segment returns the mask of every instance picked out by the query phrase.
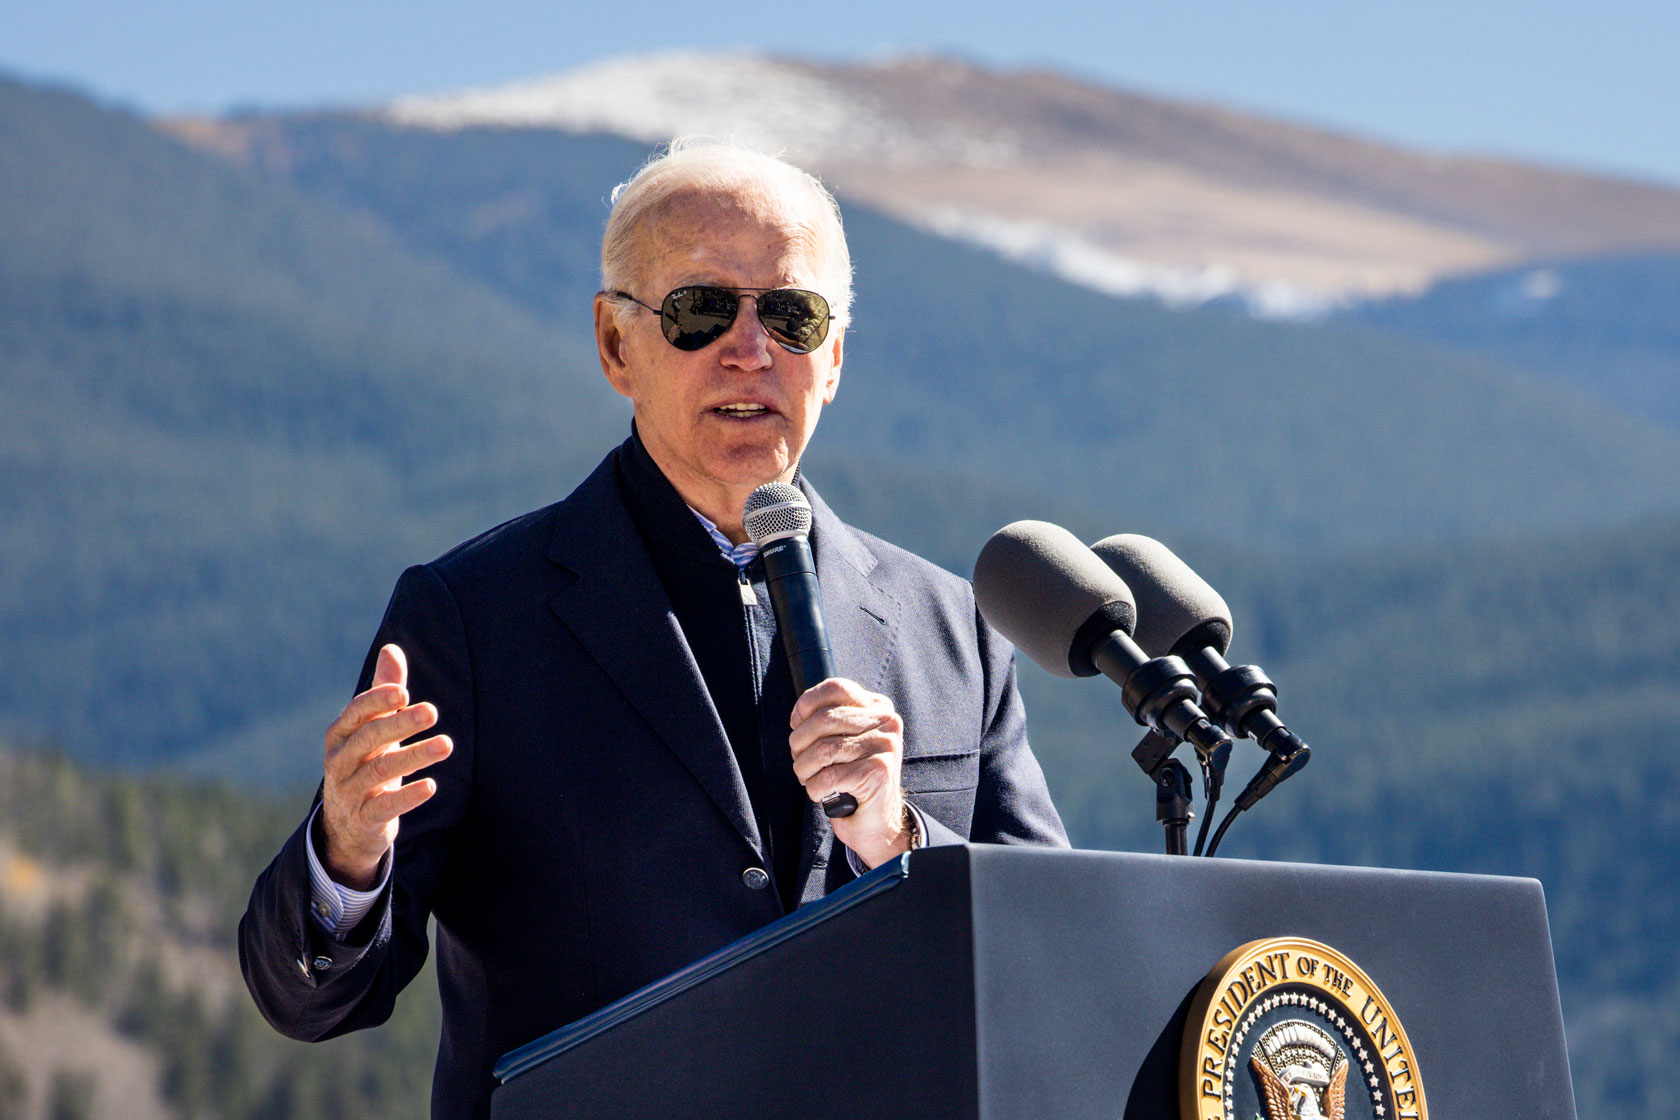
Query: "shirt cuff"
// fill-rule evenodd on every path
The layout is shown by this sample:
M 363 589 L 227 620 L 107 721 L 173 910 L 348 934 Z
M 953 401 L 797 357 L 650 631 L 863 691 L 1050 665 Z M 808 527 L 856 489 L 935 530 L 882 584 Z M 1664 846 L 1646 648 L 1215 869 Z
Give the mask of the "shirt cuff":
M 925 845 L 928 833 L 925 820 L 920 810 L 906 800 L 905 805 L 913 819 L 916 832 L 912 838 L 911 851 Z M 846 846 L 845 850 L 849 866 L 855 876 L 861 877 L 869 871 L 860 858 L 852 849 Z
M 316 852 L 313 835 L 315 820 L 321 809 L 317 805 L 306 828 L 306 849 L 312 888 L 311 911 L 315 922 L 335 940 L 343 941 L 375 906 L 389 879 L 393 861 L 388 853 L 383 862 L 384 871 L 378 884 L 371 891 L 359 891 L 336 882 L 327 873 Z

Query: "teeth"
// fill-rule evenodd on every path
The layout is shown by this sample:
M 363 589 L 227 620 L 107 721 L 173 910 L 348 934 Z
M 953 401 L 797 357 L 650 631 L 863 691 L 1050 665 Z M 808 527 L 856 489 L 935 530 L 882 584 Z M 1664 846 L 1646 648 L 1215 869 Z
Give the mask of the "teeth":
M 718 406 L 714 411 L 737 415 L 752 415 L 767 411 L 764 405 L 743 403 L 734 403 Z

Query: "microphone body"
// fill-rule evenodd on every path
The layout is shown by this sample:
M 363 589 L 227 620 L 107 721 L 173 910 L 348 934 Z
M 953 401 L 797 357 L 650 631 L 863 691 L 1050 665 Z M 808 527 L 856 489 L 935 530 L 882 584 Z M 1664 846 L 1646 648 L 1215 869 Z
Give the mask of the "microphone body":
M 798 488 L 786 483 L 770 483 L 756 488 L 747 500 L 742 521 L 750 539 L 758 544 L 774 613 L 797 696 L 823 680 L 836 676 L 821 608 L 820 591 L 809 541 L 813 513 L 808 501 Z M 823 812 L 830 818 L 850 816 L 859 806 L 853 794 L 841 792 L 822 799 Z
M 1096 543 L 1091 549 L 1132 588 L 1139 604 L 1139 642 L 1147 652 L 1180 656 L 1194 677 L 1208 716 L 1234 736 L 1251 739 L 1269 753 L 1268 761 L 1235 801 L 1240 810 L 1247 810 L 1275 786 L 1304 767 L 1310 758 L 1310 748 L 1278 719 L 1276 687 L 1256 665 L 1230 666 L 1223 657 L 1234 635 L 1228 606 L 1221 596 L 1163 543 L 1135 534 L 1117 534 Z
M 1185 659 L 1199 685 L 1210 716 L 1237 736 L 1249 738 L 1269 753 L 1267 762 L 1234 801 L 1238 809 L 1245 812 L 1279 784 L 1306 766 L 1312 750 L 1276 716 L 1276 688 L 1257 666 L 1229 666 L 1219 650 L 1209 647 L 1187 654 Z
M 808 537 L 795 534 L 761 547 L 759 555 L 764 564 L 767 584 L 779 630 L 784 654 L 790 666 L 796 697 L 823 680 L 836 676 L 820 604 L 820 591 Z
M 1104 638 L 1091 650 L 1090 659 L 1102 673 L 1122 688 L 1122 702 L 1136 722 L 1175 743 L 1188 741 L 1202 760 L 1212 760 L 1222 748 L 1228 751 L 1232 742 L 1196 704 L 1197 696 L 1192 674 L 1182 659 L 1172 656 L 1151 659 L 1124 631 L 1115 631 Z

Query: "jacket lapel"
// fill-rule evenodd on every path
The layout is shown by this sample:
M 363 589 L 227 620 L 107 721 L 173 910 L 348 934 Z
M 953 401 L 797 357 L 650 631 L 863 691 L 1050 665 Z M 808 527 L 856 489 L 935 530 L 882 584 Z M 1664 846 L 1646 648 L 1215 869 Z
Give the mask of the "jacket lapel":
M 845 526 L 814 490 L 805 489 L 813 508 L 813 552 L 823 599 L 824 619 L 837 672 L 877 692 L 884 690 L 903 605 L 872 580 L 877 560 L 852 530 Z
M 800 482 L 813 507 L 812 548 L 822 595 L 824 620 L 837 673 L 875 692 L 885 692 L 903 605 L 871 579 L 878 560 L 850 530 L 802 478 Z M 804 838 L 798 882 L 803 884 L 807 901 L 813 890 L 821 894 L 822 882 L 812 883 L 810 873 L 820 857 L 825 863 L 846 859 L 845 853 L 833 853 L 833 831 L 819 804 L 806 801 Z
M 678 757 L 726 819 L 763 860 L 764 848 L 734 756 L 698 667 L 639 534 L 619 494 L 615 451 L 559 508 L 549 558 L 576 577 L 550 600 L 551 608 L 672 752 Z

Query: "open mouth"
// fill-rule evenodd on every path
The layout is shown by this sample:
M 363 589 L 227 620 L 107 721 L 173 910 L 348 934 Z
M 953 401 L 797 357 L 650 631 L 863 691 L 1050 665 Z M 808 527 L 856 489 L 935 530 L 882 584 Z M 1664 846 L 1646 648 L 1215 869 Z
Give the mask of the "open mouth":
M 711 410 L 714 414 L 735 419 L 750 419 L 768 415 L 770 410 L 762 404 L 744 403 L 733 403 L 715 407 Z

